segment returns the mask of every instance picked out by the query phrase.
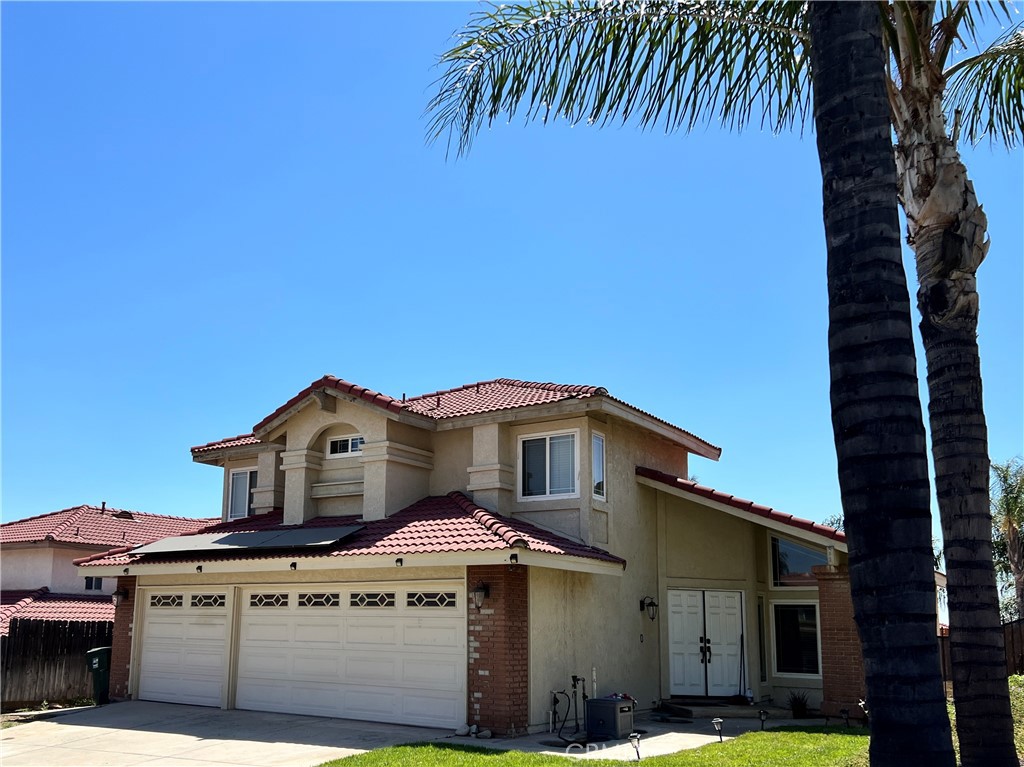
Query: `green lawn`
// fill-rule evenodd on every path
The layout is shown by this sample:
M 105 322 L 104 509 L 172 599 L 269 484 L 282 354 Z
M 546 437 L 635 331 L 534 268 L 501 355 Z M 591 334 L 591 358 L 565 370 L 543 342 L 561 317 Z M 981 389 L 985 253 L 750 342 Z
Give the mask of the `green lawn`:
M 865 729 L 829 728 L 786 728 L 746 734 L 721 744 L 715 743 L 669 755 L 643 758 L 643 764 L 657 767 L 867 767 L 868 738 Z M 462 745 L 433 743 L 378 749 L 364 754 L 326 763 L 323 767 L 564 767 L 568 765 L 623 766 L 621 761 L 587 759 L 583 762 L 567 757 L 494 750 Z
M 643 763 L 652 767 L 868 767 L 868 737 L 866 729 L 809 727 L 805 728 L 781 728 L 745 734 L 721 744 L 715 743 L 669 755 L 643 758 Z M 569 765 L 622 766 L 625 762 L 606 760 L 579 760 L 566 757 L 495 750 L 462 745 L 433 743 L 378 749 L 368 753 L 326 763 L 320 767 L 565 767 Z M 1024 676 L 1012 676 L 1009 681 L 1018 753 L 1024 754 Z M 954 745 L 956 741 L 953 705 L 949 703 L 950 717 L 954 724 Z

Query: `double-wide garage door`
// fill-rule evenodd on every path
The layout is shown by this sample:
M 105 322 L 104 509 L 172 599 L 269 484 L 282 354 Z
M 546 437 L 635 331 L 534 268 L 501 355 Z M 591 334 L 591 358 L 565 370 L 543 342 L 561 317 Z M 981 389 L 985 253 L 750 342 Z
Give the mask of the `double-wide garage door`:
M 464 587 L 450 582 L 400 582 L 384 583 L 265 586 L 218 592 L 211 588 L 198 593 L 154 589 L 148 593 L 141 659 L 140 698 L 215 705 L 233 704 L 223 693 L 230 668 L 234 668 L 233 703 L 236 708 L 449 727 L 465 722 L 466 715 L 466 631 Z M 196 637 L 201 634 L 209 645 L 199 659 L 196 655 Z M 230 618 L 237 613 L 238 636 L 232 648 Z M 216 663 L 218 640 L 223 663 Z M 224 597 L 222 608 L 201 606 L 218 603 Z M 172 665 L 179 664 L 176 684 Z M 177 611 L 178 624 L 171 616 Z

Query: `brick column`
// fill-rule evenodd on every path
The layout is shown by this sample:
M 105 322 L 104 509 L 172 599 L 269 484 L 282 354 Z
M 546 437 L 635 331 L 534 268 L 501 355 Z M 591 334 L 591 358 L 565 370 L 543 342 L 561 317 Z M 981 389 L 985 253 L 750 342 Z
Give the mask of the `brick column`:
M 488 585 L 490 592 L 481 609 L 474 607 L 470 595 L 468 610 L 468 724 L 491 730 L 498 737 L 509 737 L 525 733 L 528 723 L 529 686 L 528 681 L 528 590 L 527 567 L 518 565 L 467 566 L 467 592 L 472 592 L 478 583 Z
M 123 700 L 129 697 L 128 690 L 136 588 L 136 576 L 118 576 L 116 591 L 128 591 L 128 595 L 115 610 L 111 658 L 110 681 L 110 700 Z
M 822 713 L 827 716 L 839 716 L 840 709 L 848 709 L 851 718 L 863 719 L 863 713 L 858 704 L 866 693 L 862 651 L 857 627 L 855 623 L 848 569 L 844 566 L 826 566 L 814 566 L 813 572 L 817 580 L 819 592 L 819 628 L 821 645 L 823 693 Z

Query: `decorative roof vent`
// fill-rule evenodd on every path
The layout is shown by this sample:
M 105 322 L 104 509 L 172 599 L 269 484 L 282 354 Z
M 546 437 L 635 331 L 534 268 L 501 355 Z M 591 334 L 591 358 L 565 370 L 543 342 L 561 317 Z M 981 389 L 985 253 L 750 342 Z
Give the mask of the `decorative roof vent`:
M 113 514 L 113 518 L 133 520 L 134 518 L 133 514 L 129 511 L 125 510 L 121 510 Z

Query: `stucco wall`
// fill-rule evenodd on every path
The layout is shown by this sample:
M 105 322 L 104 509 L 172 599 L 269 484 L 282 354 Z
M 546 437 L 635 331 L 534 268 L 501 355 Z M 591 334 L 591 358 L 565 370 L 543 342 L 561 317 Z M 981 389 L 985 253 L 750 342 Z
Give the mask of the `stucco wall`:
M 53 563 L 52 551 L 46 546 L 42 544 L 30 549 L 22 549 L 4 545 L 0 559 L 0 577 L 4 589 L 14 590 L 27 589 L 34 589 L 50 585 Z
M 24 547 L 13 545 L 4 546 L 0 562 L 0 581 L 6 590 L 36 589 L 46 586 L 54 593 L 99 595 L 113 593 L 114 588 L 114 578 L 104 578 L 102 590 L 85 590 L 85 580 L 72 564 L 73 560 L 104 550 L 99 548 L 66 547 L 40 543 Z

